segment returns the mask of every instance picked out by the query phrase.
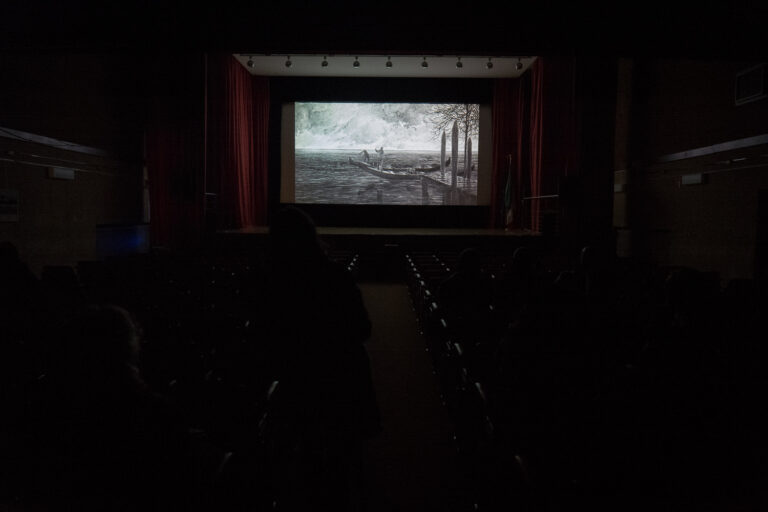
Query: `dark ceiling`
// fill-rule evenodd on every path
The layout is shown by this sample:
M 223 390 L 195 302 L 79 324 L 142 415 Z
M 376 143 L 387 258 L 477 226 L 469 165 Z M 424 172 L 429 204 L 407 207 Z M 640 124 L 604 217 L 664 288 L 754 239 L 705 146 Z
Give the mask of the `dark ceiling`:
M 441 3 L 438 7 L 410 2 L 360 2 L 353 9 L 338 3 L 285 1 L 236 3 L 209 2 L 205 4 L 138 1 L 121 3 L 68 1 L 37 3 L 12 0 L 4 5 L 0 42 L 6 49 L 120 50 L 153 51 L 214 50 L 248 53 L 320 53 L 514 55 L 579 54 L 612 56 L 721 57 L 753 58 L 765 56 L 765 23 L 768 6 L 759 2 L 741 6 L 738 2 L 699 2 L 695 5 L 672 2 L 640 2 L 585 6 L 575 2 L 497 2 L 486 6 L 485 2 Z

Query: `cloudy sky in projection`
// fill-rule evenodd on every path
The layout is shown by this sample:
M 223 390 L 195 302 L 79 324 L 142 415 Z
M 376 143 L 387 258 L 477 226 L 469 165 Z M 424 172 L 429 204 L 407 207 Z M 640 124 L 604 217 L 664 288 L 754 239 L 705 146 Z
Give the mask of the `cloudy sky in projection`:
M 369 150 L 383 146 L 385 150 L 440 150 L 440 140 L 434 137 L 428 113 L 434 108 L 434 104 L 362 103 L 297 103 L 295 105 L 295 148 L 300 149 L 342 149 Z

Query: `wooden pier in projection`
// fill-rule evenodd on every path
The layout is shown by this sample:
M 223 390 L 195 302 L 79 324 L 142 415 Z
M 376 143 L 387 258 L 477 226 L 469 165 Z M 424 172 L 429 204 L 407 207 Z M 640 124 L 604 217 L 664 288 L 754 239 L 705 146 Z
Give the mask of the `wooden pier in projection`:
M 421 180 L 422 188 L 422 204 L 428 204 L 429 198 L 429 188 L 434 187 L 441 190 L 444 204 L 462 205 L 467 204 L 475 205 L 477 201 L 476 193 L 458 187 L 458 125 L 454 121 L 452 132 L 452 141 L 450 165 L 450 184 L 430 176 L 422 176 Z M 464 158 L 463 180 L 465 184 L 470 184 L 472 168 L 472 146 L 471 139 L 468 139 L 465 147 Z M 446 166 L 446 135 L 443 131 L 441 142 L 441 177 L 445 178 Z
M 428 204 L 429 192 L 430 187 L 436 188 L 440 190 L 443 197 L 444 204 L 461 205 L 472 205 L 476 204 L 476 194 L 469 190 L 466 190 L 458 186 L 451 185 L 440 180 L 429 176 L 421 176 L 422 192 L 422 203 Z

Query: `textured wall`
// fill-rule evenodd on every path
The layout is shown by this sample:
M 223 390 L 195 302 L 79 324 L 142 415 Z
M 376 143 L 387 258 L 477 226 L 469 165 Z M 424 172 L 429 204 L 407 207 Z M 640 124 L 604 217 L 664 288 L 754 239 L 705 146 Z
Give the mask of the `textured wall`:
M 764 99 L 737 107 L 734 103 L 734 82 L 737 72 L 751 66 L 753 62 L 696 61 L 662 61 L 638 63 L 634 70 L 634 97 L 630 140 L 631 168 L 628 173 L 618 174 L 616 183 L 627 182 L 625 218 L 617 219 L 630 224 L 632 255 L 649 258 L 661 264 L 690 266 L 702 270 L 720 272 L 723 281 L 733 278 L 750 278 L 756 273 L 756 241 L 758 230 L 758 191 L 768 189 L 768 145 L 737 149 L 662 163 L 663 156 L 768 133 L 768 100 Z M 703 173 L 703 184 L 685 186 L 680 184 L 681 176 Z

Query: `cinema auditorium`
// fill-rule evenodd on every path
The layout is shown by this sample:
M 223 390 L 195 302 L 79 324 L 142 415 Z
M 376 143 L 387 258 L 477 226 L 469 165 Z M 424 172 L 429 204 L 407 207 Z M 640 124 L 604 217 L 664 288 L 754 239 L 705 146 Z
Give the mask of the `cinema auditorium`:
M 14 2 L 3 8 L 0 77 L 0 509 L 12 511 L 309 511 L 374 512 L 748 511 L 768 509 L 768 350 L 762 329 L 768 294 L 768 82 L 764 7 L 640 4 L 601 7 L 483 4 L 337 6 L 317 3 L 88 6 L 66 1 L 39 8 Z

